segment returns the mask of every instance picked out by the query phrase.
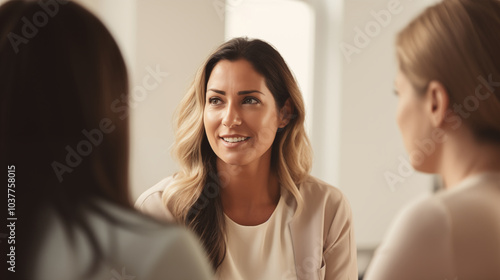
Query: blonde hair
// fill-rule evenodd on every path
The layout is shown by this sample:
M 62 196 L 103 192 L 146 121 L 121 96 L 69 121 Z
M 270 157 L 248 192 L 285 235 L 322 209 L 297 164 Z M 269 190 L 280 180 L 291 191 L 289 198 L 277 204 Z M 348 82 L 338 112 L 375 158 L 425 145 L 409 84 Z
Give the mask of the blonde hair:
M 464 105 L 471 109 L 463 120 L 474 133 L 478 140 L 500 142 L 500 88 L 496 89 L 485 81 L 500 81 L 500 37 L 498 33 L 500 29 L 500 2 L 496 0 L 446 0 L 427 9 L 398 34 L 396 43 L 398 60 L 400 69 L 409 79 L 417 92 L 424 94 L 430 81 L 439 81 L 447 90 L 450 100 L 450 109 L 456 110 L 456 106 Z
M 299 212 L 303 202 L 297 186 L 309 175 L 312 159 L 312 151 L 304 128 L 305 112 L 302 96 L 294 77 L 281 56 L 272 46 L 260 40 L 250 40 L 246 38 L 235 38 L 221 45 L 206 61 L 200 68 L 188 92 L 179 105 L 175 121 L 176 131 L 176 139 L 173 152 L 180 165 L 180 171 L 175 174 L 172 184 L 163 192 L 163 202 L 178 222 L 185 224 L 199 235 L 215 269 L 222 263 L 225 255 L 225 229 L 222 206 L 219 195 L 220 188 L 224 182 L 225 174 L 218 174 L 215 165 L 216 157 L 208 142 L 204 127 L 203 118 L 207 82 L 212 70 L 219 61 L 244 59 L 250 62 L 258 73 L 265 77 L 266 85 L 274 96 L 278 109 L 282 108 L 289 99 L 294 110 L 289 123 L 282 131 L 277 132 L 272 151 L 272 167 L 277 174 L 281 185 L 289 191 L 296 199 Z

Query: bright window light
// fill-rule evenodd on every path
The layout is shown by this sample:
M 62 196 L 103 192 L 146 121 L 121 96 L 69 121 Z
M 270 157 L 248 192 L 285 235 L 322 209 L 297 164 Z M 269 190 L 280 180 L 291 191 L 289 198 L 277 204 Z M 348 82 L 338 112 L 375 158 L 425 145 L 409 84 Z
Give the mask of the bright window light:
M 314 46 L 314 13 L 312 8 L 305 2 L 297 0 L 226 0 L 225 23 L 225 34 L 226 40 L 236 37 L 244 36 L 261 39 L 273 45 L 282 55 L 294 74 L 300 86 L 306 105 L 306 128 L 310 129 L 310 121 L 308 116 L 311 116 L 312 105 Z

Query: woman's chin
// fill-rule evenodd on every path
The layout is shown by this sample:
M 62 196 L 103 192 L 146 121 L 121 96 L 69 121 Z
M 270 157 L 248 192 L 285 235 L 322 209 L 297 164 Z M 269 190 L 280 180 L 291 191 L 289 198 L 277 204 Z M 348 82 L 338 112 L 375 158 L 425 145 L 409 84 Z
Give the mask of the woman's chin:
M 225 165 L 237 167 L 235 166 L 243 166 L 249 164 L 242 157 L 232 156 L 228 157 L 219 158 Z
M 412 162 L 411 161 L 411 166 L 412 166 L 414 170 L 423 173 L 432 174 L 437 173 L 437 170 L 434 168 L 429 164 L 419 164 Z

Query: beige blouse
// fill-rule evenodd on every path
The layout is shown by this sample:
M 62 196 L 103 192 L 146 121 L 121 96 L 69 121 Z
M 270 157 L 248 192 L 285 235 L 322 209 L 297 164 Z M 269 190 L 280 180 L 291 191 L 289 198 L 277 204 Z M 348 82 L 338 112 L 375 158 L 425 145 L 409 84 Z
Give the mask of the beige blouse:
M 298 280 L 358 280 L 355 242 L 352 224 L 352 213 L 348 201 L 339 189 L 335 188 L 316 178 L 310 176 L 297 186 L 304 203 L 302 211 L 298 211 L 297 203 L 294 197 L 287 191 L 283 191 L 281 199 L 284 210 L 288 213 L 294 213 L 290 220 L 286 214 L 281 219 L 277 219 L 280 229 L 276 229 L 276 234 L 280 234 L 281 242 L 286 242 L 280 245 L 282 249 L 286 246 L 286 258 L 283 266 L 288 266 L 289 262 L 288 257 L 292 257 L 295 265 L 291 274 L 287 271 L 279 278 L 266 278 L 270 279 L 293 279 L 293 272 Z M 169 187 L 172 181 L 172 176 L 163 180 L 142 194 L 138 199 L 135 205 L 141 211 L 163 220 L 173 221 L 173 217 L 169 210 L 165 207 L 162 201 L 163 190 Z M 253 267 L 262 268 L 263 260 Z M 289 244 L 287 240 L 289 235 L 291 239 L 291 248 L 285 245 Z M 253 279 L 245 276 L 245 279 Z M 267 279 L 265 278 L 252 278 L 256 279 Z M 284 260 L 273 260 L 280 262 Z M 277 250 L 273 246 L 272 250 Z
M 282 279 L 293 280 L 297 279 L 295 271 L 295 263 L 293 255 L 293 247 L 290 233 L 287 227 L 293 215 L 293 211 L 285 207 L 285 203 L 283 197 L 281 197 L 273 213 L 267 221 L 259 225 L 253 226 L 244 226 L 236 223 L 226 216 L 226 229 L 227 243 L 226 256 L 223 262 L 217 271 L 216 278 L 221 279 L 241 280 L 248 279 Z
M 469 177 L 456 186 L 431 197 L 417 201 L 405 209 L 396 220 L 385 241 L 377 251 L 365 277 L 366 280 L 398 280 L 402 279 L 429 280 L 500 280 L 500 173 L 486 173 Z

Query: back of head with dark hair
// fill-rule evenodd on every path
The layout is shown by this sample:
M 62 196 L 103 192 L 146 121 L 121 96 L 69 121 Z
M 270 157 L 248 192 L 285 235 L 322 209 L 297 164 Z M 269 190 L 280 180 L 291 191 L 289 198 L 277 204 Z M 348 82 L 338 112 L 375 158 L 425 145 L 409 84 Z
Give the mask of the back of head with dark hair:
M 1 102 L 0 145 L 2 168 L 5 172 L 7 167 L 14 169 L 16 197 L 16 236 L 18 245 L 17 256 L 17 270 L 21 273 L 30 269 L 29 261 L 40 237 L 35 226 L 44 207 L 50 207 L 59 213 L 69 233 L 71 228 L 78 227 L 86 232 L 96 252 L 95 262 L 99 261 L 99 249 L 82 214 L 82 209 L 91 209 L 106 216 L 105 212 L 93 202 L 96 197 L 131 209 L 128 191 L 128 138 L 127 105 L 122 103 L 122 95 L 128 97 L 128 82 L 125 64 L 116 42 L 102 23 L 92 14 L 77 4 L 63 1 L 10 1 L 0 7 L 0 98 Z

